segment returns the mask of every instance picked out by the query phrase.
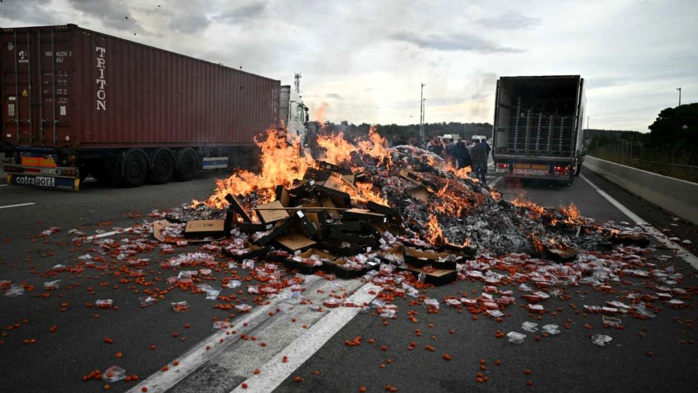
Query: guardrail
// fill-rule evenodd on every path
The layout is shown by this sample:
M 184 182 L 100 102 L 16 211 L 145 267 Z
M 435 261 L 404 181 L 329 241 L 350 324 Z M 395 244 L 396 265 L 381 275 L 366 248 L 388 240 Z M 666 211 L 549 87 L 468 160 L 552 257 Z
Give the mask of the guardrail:
M 698 183 L 694 183 L 661 175 L 599 159 L 591 156 L 586 156 L 583 165 L 594 172 L 634 194 L 686 220 L 698 225 Z

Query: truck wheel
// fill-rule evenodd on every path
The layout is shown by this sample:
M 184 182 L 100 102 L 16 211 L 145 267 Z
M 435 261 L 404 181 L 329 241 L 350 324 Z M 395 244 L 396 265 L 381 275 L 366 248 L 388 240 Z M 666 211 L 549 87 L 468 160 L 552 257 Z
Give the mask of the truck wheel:
M 579 175 L 581 171 L 581 167 L 582 167 L 581 163 L 578 163 L 576 166 L 575 174 L 574 175 L 575 177 L 579 176 Z
M 175 162 L 173 154 L 168 149 L 164 149 L 157 152 L 153 161 L 153 168 L 148 175 L 148 179 L 151 183 L 158 184 L 165 184 L 173 180 L 175 169 Z
M 148 172 L 148 165 L 146 157 L 140 152 L 132 150 L 127 153 L 123 163 L 123 182 L 126 187 L 137 187 L 141 185 L 145 182 Z
M 182 153 L 179 162 L 175 175 L 176 180 L 181 181 L 187 181 L 191 180 L 194 176 L 196 172 L 198 164 L 198 158 L 195 153 L 191 150 L 187 150 Z

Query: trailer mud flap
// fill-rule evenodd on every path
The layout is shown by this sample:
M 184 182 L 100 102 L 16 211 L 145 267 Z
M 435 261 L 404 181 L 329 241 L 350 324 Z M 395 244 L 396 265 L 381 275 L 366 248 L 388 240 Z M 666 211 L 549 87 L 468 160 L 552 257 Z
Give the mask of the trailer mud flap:
M 32 186 L 44 188 L 51 188 L 65 190 L 79 191 L 80 178 L 46 176 L 42 176 L 23 174 L 8 174 L 8 184 L 12 185 L 27 186 Z

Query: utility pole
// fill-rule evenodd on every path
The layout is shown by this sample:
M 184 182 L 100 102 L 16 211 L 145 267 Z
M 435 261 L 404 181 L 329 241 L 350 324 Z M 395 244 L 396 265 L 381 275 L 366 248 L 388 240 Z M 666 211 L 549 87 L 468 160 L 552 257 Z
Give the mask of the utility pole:
M 300 79 L 302 78 L 301 73 L 296 73 L 294 76 L 295 82 L 294 82 L 296 89 L 296 90 L 300 95 Z
M 588 116 L 587 121 L 587 131 L 589 128 L 590 116 L 589 118 Z
M 424 106 L 423 89 L 425 85 L 425 84 L 421 83 L 420 108 L 420 136 L 422 140 L 423 142 L 425 138 L 424 129 Z
M 678 106 L 681 106 L 681 93 L 682 89 L 680 86 L 679 88 L 675 89 L 679 91 L 679 102 Z

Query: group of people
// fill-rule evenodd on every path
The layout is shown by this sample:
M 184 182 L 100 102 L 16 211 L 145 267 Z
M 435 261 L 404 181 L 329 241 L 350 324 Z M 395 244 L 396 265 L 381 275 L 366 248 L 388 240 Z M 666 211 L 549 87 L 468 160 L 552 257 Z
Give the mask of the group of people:
M 452 139 L 447 139 L 443 142 L 438 138 L 434 138 L 427 143 L 427 150 L 444 157 L 454 166 L 459 169 L 471 166 L 476 178 L 486 187 L 487 160 L 490 152 L 490 147 L 484 139 L 481 141 L 472 141 L 469 145 L 459 137 L 457 142 Z

